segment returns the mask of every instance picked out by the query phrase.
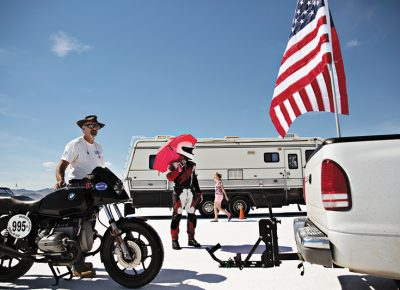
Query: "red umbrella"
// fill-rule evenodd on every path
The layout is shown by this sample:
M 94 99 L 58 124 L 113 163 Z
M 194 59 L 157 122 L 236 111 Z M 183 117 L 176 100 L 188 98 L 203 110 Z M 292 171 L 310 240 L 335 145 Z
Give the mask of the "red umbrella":
M 161 172 L 165 172 L 171 162 L 178 159 L 180 155 L 176 151 L 179 144 L 183 142 L 190 142 L 193 146 L 197 143 L 197 139 L 190 134 L 184 134 L 179 136 L 169 139 L 164 145 L 159 148 L 153 166 L 153 168 Z

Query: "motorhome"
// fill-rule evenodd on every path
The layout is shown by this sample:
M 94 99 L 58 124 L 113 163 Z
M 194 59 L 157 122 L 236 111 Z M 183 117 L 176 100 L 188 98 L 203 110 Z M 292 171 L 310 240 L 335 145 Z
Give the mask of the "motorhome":
M 199 183 L 204 197 L 203 201 L 199 206 L 200 213 L 205 216 L 213 216 L 214 189 L 215 183 L 213 179 L 216 172 L 221 173 L 224 186 L 229 196 L 227 207 L 233 215 L 238 215 L 241 207 L 246 215 L 252 208 L 266 208 L 271 204 L 272 208 L 292 204 L 304 204 L 303 191 L 303 168 L 308 158 L 323 140 L 317 137 L 300 137 L 294 135 L 283 138 L 243 138 L 232 136 L 221 138 L 199 138 L 194 153 Z M 124 175 L 125 184 L 131 194 L 134 208 L 153 207 L 172 207 L 172 196 L 173 184 L 167 181 L 166 174 L 153 169 L 153 165 L 158 149 L 173 136 L 158 136 L 156 137 L 136 137 L 132 139 Z

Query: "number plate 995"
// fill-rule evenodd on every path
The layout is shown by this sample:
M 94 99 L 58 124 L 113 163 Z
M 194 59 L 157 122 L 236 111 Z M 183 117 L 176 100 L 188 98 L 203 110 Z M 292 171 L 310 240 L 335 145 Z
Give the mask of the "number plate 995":
M 23 238 L 27 236 L 30 232 L 32 228 L 32 224 L 31 220 L 27 216 L 20 214 L 11 217 L 11 218 L 8 222 L 7 229 L 10 235 L 15 238 Z

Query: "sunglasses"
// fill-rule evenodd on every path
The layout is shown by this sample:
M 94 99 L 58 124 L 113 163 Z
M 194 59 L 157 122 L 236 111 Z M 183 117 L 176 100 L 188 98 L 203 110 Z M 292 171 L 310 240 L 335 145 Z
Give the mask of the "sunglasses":
M 84 126 L 90 129 L 98 129 L 101 127 L 97 124 L 85 124 Z

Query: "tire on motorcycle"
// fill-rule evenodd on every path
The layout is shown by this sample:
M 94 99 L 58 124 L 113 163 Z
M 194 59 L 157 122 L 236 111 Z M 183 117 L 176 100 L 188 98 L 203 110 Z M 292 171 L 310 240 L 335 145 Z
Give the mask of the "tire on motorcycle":
M 107 230 L 103 238 L 103 243 L 101 251 L 102 260 L 106 270 L 112 279 L 124 287 L 133 288 L 138 288 L 148 284 L 156 277 L 162 267 L 164 256 L 163 246 L 160 238 L 156 231 L 149 225 L 144 222 L 130 222 L 118 227 L 122 233 L 121 236 L 127 245 L 130 253 L 133 257 L 133 261 L 127 261 L 123 259 L 122 253 L 116 243 L 115 237 L 111 235 L 110 229 Z
M 0 254 L 0 282 L 12 282 L 16 280 L 20 277 L 24 275 L 32 266 L 34 262 L 27 260 L 23 260 L 6 256 L 1 256 Z

